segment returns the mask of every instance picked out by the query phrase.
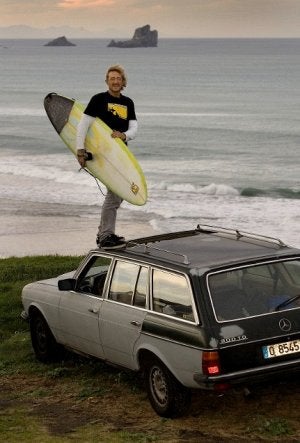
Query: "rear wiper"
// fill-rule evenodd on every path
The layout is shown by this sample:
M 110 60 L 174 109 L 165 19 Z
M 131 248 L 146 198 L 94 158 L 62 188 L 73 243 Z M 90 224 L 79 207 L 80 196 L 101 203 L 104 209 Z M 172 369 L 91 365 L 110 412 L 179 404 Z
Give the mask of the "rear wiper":
M 284 307 L 292 303 L 298 299 L 300 298 L 300 294 L 299 294 L 295 296 L 286 300 L 278 305 L 278 306 L 275 307 L 275 311 L 277 311 L 283 307 Z

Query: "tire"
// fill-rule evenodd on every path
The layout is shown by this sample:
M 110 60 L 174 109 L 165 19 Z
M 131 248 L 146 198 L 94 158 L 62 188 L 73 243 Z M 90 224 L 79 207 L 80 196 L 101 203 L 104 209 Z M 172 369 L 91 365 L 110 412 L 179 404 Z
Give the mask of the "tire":
M 63 351 L 63 347 L 57 343 L 46 321 L 43 316 L 39 313 L 34 313 L 30 320 L 30 329 L 32 345 L 37 359 L 44 363 L 52 362 L 61 359 Z
M 173 418 L 181 416 L 185 414 L 189 407 L 191 399 L 191 393 L 189 389 L 185 387 L 177 380 L 163 363 L 160 360 L 156 359 L 155 360 L 146 362 L 145 375 L 146 387 L 150 403 L 158 415 L 168 418 Z

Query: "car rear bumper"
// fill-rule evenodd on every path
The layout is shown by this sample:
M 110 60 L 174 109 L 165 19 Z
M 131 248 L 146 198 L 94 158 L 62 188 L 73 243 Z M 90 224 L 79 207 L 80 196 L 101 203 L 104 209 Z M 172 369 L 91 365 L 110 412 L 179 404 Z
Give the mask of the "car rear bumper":
M 271 365 L 252 368 L 250 369 L 212 376 L 208 376 L 198 373 L 194 374 L 194 381 L 201 387 L 208 389 L 213 389 L 216 385 L 227 384 L 231 385 L 246 384 L 244 383 L 252 384 L 261 382 L 265 380 L 269 380 L 276 379 L 278 377 L 287 377 L 300 371 L 300 358 L 295 360 L 283 362 Z

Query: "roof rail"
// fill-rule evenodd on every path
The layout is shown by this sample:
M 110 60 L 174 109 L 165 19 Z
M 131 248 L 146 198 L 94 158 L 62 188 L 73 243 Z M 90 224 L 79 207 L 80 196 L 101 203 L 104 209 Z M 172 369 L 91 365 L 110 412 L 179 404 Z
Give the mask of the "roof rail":
M 138 247 L 142 248 L 142 254 L 148 254 L 155 253 L 159 256 L 165 254 L 168 256 L 168 260 L 170 260 L 170 255 L 179 259 L 172 261 L 177 261 L 187 265 L 191 263 L 190 262 L 187 255 L 177 252 L 170 251 L 166 249 L 156 247 L 147 243 L 154 243 L 152 242 L 160 241 L 173 238 L 181 237 L 185 235 L 186 236 L 196 235 L 195 230 L 190 231 L 184 231 L 180 233 L 179 232 L 162 235 L 155 236 L 143 238 L 128 241 L 126 247 Z M 167 257 L 160 256 L 163 261 Z M 135 251 L 135 253 L 139 253 L 139 251 Z
M 213 226 L 204 224 L 202 225 L 198 224 L 196 230 L 196 231 L 200 232 L 213 233 L 228 234 L 236 237 L 237 241 L 241 238 L 245 238 L 250 239 L 262 241 L 269 243 L 275 244 L 282 248 L 287 247 L 287 245 L 280 239 L 263 235 L 251 233 L 245 231 L 241 231 L 237 229 L 220 227 L 218 226 Z
M 170 251 L 165 249 L 159 248 L 152 246 L 150 246 L 146 244 L 144 247 L 144 253 L 148 253 L 148 254 L 153 251 L 155 251 L 159 253 L 165 253 L 169 255 L 176 256 L 182 258 L 182 262 L 187 265 L 191 262 L 189 260 L 187 256 L 187 255 L 181 253 Z
M 168 233 L 164 233 L 151 236 L 137 238 L 137 239 L 130 240 L 127 242 L 127 246 L 133 246 L 139 244 L 145 244 L 158 242 L 172 239 L 185 237 L 189 236 L 198 235 L 199 233 L 197 230 L 193 229 L 192 230 L 178 231 Z

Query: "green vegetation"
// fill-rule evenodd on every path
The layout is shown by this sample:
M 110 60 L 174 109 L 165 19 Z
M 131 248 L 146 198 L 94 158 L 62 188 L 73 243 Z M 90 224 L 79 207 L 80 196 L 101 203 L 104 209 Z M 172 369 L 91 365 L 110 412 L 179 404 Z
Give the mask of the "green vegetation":
M 44 256 L 40 257 L 12 258 L 0 260 L 0 310 L 1 314 L 0 323 L 0 339 L 7 338 L 14 333 L 21 333 L 24 329 L 24 323 L 20 317 L 20 313 L 22 308 L 20 296 L 23 286 L 30 282 L 53 277 L 72 270 L 76 269 L 82 258 L 83 257 L 59 256 Z
M 173 442 L 186 441 L 192 442 L 207 441 L 242 441 L 287 442 L 300 440 L 299 415 L 299 382 L 290 385 L 289 389 L 279 385 L 263 391 L 259 401 L 246 402 L 236 391 L 225 397 L 215 397 L 208 393 L 196 395 L 190 416 L 175 420 L 162 419 L 153 412 L 146 397 L 141 378 L 137 374 L 113 368 L 100 361 L 67 354 L 63 362 L 45 365 L 36 360 L 32 350 L 28 324 L 19 316 L 22 310 L 21 297 L 22 288 L 29 282 L 53 277 L 76 269 L 82 257 L 43 256 L 36 257 L 0 259 L 0 440 L 9 443 L 21 442 L 40 443 L 83 442 L 126 443 Z
M 42 256 L 40 257 L 10 258 L 0 260 L 0 429 L 1 441 L 9 442 L 25 442 L 38 443 L 79 441 L 90 442 L 98 441 L 109 442 L 132 442 L 143 443 L 157 441 L 157 437 L 140 432 L 123 431 L 117 426 L 115 431 L 107 429 L 106 420 L 96 420 L 94 410 L 99 399 L 106 395 L 116 395 L 121 399 L 123 394 L 119 392 L 124 387 L 130 394 L 133 389 L 143 395 L 143 391 L 136 386 L 140 383 L 133 383 L 133 375 L 112 368 L 99 361 L 85 359 L 71 354 L 66 356 L 66 360 L 56 364 L 44 365 L 35 359 L 31 345 L 29 330 L 29 326 L 20 316 L 22 310 L 21 295 L 22 288 L 28 283 L 57 276 L 76 269 L 83 257 L 57 256 Z M 90 414 L 86 414 L 84 401 L 91 403 Z M 52 420 L 57 422 L 58 429 L 52 429 Z M 73 410 L 75 417 L 71 413 L 67 410 Z M 35 403 L 41 407 L 34 408 Z
M 291 426 L 287 419 L 279 417 L 265 417 L 262 415 L 258 415 L 253 418 L 253 424 L 251 430 L 257 433 L 272 437 L 285 437 L 294 433 L 294 431 Z

